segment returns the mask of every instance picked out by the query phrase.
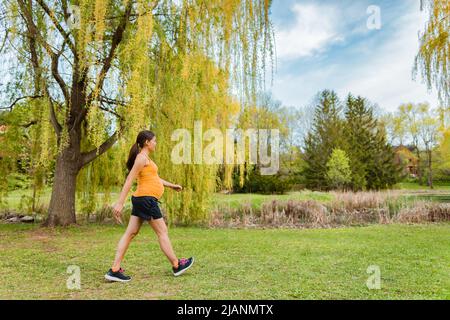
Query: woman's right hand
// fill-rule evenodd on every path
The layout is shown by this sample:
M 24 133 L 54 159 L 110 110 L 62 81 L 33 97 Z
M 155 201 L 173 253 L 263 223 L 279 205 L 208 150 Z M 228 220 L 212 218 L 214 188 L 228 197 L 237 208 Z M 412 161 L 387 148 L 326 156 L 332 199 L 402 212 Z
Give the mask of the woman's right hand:
M 123 224 L 122 219 L 122 214 L 121 212 L 123 208 L 123 204 L 119 203 L 116 203 L 113 207 L 113 211 L 114 217 L 117 222 L 121 224 Z

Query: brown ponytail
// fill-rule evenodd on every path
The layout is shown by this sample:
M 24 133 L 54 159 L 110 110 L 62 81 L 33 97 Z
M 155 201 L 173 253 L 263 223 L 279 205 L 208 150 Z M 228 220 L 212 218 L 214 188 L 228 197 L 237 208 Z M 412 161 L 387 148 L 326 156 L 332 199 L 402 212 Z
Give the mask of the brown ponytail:
M 152 140 L 155 135 L 152 131 L 146 130 L 139 132 L 138 137 L 137 135 L 136 143 L 131 147 L 126 165 L 129 171 L 132 169 L 136 158 L 139 153 L 141 148 L 143 148 L 146 141 L 148 140 Z

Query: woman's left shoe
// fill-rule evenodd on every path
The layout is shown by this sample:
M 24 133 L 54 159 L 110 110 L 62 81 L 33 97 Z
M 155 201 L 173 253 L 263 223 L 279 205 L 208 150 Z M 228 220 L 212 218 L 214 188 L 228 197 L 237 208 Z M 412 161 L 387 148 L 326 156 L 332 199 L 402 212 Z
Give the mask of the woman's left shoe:
M 131 281 L 131 277 L 124 274 L 124 271 L 121 267 L 118 271 L 114 272 L 110 268 L 109 270 L 105 275 L 105 279 L 110 281 L 119 282 L 127 282 Z

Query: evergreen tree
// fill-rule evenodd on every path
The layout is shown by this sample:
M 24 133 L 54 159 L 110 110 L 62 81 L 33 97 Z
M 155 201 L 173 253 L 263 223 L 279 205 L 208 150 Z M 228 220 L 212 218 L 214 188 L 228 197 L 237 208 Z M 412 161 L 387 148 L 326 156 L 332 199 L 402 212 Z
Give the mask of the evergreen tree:
M 376 120 L 373 115 L 373 110 L 369 107 L 364 98 L 359 96 L 356 98 L 349 94 L 347 98 L 345 114 L 346 121 L 344 130 L 346 142 L 346 150 L 351 162 L 352 176 L 352 181 L 351 185 L 353 190 L 364 190 L 367 186 L 367 170 L 373 163 L 373 147 L 374 136 L 376 129 Z
M 307 135 L 305 139 L 305 148 L 304 153 L 305 165 L 304 174 L 306 187 L 313 189 L 329 189 L 327 175 L 327 162 L 333 149 L 340 146 L 343 142 L 343 122 L 340 115 L 342 108 L 341 104 L 337 95 L 334 91 L 324 90 L 318 94 L 317 99 L 312 127 L 311 131 Z
M 396 183 L 398 175 L 398 171 L 394 163 L 394 153 L 391 146 L 386 142 L 386 132 L 384 128 L 374 116 L 373 108 L 364 98 L 359 96 L 355 98 L 350 94 L 347 99 L 345 114 L 346 118 L 344 132 L 346 141 L 345 146 L 350 159 L 352 172 L 352 190 L 379 189 L 383 189 L 391 186 Z
M 376 133 L 374 137 L 373 145 L 371 149 L 373 150 L 373 156 L 371 164 L 368 168 L 366 177 L 367 179 L 367 188 L 373 190 L 377 190 L 389 188 L 398 182 L 401 170 L 394 160 L 395 153 L 392 146 L 387 143 L 386 138 L 386 132 L 384 126 L 378 125 Z

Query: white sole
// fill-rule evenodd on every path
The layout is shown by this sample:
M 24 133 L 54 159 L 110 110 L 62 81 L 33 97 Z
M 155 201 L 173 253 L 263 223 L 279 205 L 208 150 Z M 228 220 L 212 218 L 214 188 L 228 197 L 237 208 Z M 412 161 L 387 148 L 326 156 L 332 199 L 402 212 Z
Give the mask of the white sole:
M 176 273 L 174 273 L 175 278 L 176 277 L 179 276 L 189 269 L 193 265 L 195 260 L 194 261 L 194 256 L 192 259 L 192 262 L 190 266 Z
M 131 281 L 131 279 L 127 280 L 123 280 L 113 277 L 112 277 L 107 274 L 105 275 L 105 279 L 110 281 L 117 282 L 125 282 L 123 283 Z

